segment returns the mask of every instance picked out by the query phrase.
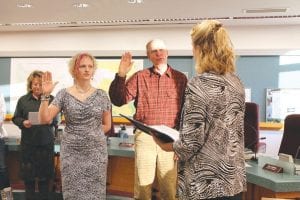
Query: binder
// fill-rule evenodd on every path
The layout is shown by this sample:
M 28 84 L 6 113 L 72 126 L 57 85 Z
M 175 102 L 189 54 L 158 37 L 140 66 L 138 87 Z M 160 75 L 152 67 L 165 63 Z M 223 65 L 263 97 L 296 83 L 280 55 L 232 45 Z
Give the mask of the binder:
M 176 141 L 179 137 L 179 131 L 176 130 L 165 125 L 149 125 L 143 124 L 143 123 L 128 116 L 121 114 L 120 115 L 128 120 L 138 129 L 139 129 L 144 132 L 151 135 L 151 134 L 155 134 L 159 139 L 166 143 Z

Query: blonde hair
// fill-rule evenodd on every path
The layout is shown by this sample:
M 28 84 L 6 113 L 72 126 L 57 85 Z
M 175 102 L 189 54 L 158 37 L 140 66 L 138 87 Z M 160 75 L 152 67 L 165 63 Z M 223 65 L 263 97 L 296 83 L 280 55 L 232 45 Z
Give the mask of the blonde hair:
M 71 59 L 69 63 L 69 72 L 73 78 L 76 78 L 74 72 L 77 66 L 78 68 L 81 61 L 84 57 L 89 57 L 93 62 L 93 74 L 94 74 L 97 68 L 97 64 L 96 60 L 91 54 L 87 53 L 79 53 L 77 54 L 71 58 Z
M 223 74 L 235 71 L 235 56 L 232 43 L 227 32 L 223 26 L 219 21 L 215 20 L 204 20 L 203 22 L 194 26 L 191 31 L 191 37 L 194 50 L 194 55 L 196 63 L 195 68 L 198 73 L 209 72 L 214 72 L 218 74 Z
M 36 78 L 42 78 L 43 72 L 38 70 L 36 70 L 31 73 L 30 74 L 27 79 L 27 92 L 31 92 L 32 90 L 31 88 L 33 79 Z

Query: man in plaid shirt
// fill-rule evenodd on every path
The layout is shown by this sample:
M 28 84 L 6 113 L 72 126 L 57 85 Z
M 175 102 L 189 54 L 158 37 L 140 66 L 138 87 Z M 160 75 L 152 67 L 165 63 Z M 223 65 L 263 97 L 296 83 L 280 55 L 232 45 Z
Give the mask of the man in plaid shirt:
M 137 72 L 126 81 L 126 75 L 130 70 L 133 64 L 131 52 L 125 52 L 122 56 L 118 72 L 110 86 L 109 93 L 112 103 L 117 106 L 121 106 L 133 100 L 136 108 L 135 119 L 149 125 L 166 125 L 172 128 L 178 128 L 180 119 L 181 108 L 183 103 L 184 92 L 187 82 L 187 77 L 182 73 L 174 69 L 167 63 L 168 55 L 168 51 L 164 42 L 158 39 L 155 39 L 148 42 L 146 46 L 147 54 L 148 59 L 153 63 L 153 66 Z M 139 130 L 135 130 L 135 188 L 134 193 L 135 199 L 151 200 L 151 192 L 152 184 L 155 178 L 155 172 L 157 177 L 161 199 L 170 200 L 175 199 L 176 192 L 177 164 L 174 160 L 174 152 L 164 152 L 153 140 L 152 136 L 145 133 Z

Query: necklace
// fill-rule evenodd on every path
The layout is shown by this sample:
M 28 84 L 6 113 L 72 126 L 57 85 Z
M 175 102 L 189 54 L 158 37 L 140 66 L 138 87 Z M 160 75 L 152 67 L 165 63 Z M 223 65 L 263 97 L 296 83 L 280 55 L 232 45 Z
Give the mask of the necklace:
M 92 88 L 92 86 L 89 86 L 89 88 L 85 90 L 79 89 L 77 85 L 75 85 L 76 90 L 79 94 L 83 96 L 84 95 L 88 93 Z

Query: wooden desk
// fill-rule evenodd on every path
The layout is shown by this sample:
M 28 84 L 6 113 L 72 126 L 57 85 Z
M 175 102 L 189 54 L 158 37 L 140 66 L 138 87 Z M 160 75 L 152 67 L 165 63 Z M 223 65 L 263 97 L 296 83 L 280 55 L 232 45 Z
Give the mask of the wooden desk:
M 6 142 L 6 144 L 8 148 L 8 152 L 6 156 L 6 161 L 8 169 L 9 178 L 11 185 L 15 187 L 15 189 L 24 189 L 24 184 L 21 178 L 20 177 L 19 170 L 20 172 L 20 165 L 19 161 L 20 157 L 19 146 L 19 141 L 17 138 L 17 143 L 15 142 L 9 141 L 11 142 Z M 55 145 L 54 150 L 55 148 L 55 153 L 59 152 L 59 145 Z M 59 158 L 56 154 L 54 160 L 56 161 L 54 162 L 58 162 L 60 161 L 55 159 Z M 60 188 L 56 190 L 58 191 L 62 189 Z M 56 163 L 55 166 L 56 168 Z
M 261 200 L 262 197 L 273 198 L 295 199 L 300 198 L 300 192 L 275 192 L 271 190 L 265 188 L 255 184 L 249 183 L 247 183 L 247 192 L 246 192 L 244 197 L 242 198 L 245 200 Z
M 246 167 L 247 177 L 247 187 L 248 191 L 244 194 L 244 200 L 261 200 L 261 197 L 286 198 L 300 198 L 300 176 L 297 176 L 285 174 L 276 174 L 264 170 L 255 163 L 250 163 L 251 167 Z M 119 147 L 120 138 L 111 138 L 108 148 L 109 158 L 107 177 L 108 188 L 108 194 L 121 194 L 129 197 L 133 197 L 134 183 L 134 147 Z M 16 149 L 17 145 L 7 144 L 10 150 L 8 154 L 13 155 L 8 158 L 9 162 L 8 162 L 11 180 L 14 182 L 19 180 L 15 172 L 18 171 L 18 166 L 16 158 L 17 154 Z M 57 152 L 60 149 L 56 149 Z
M 108 166 L 107 173 L 107 186 L 108 194 L 118 195 L 122 196 L 133 197 L 134 189 L 134 158 L 123 157 L 117 156 L 109 156 Z
M 250 167 L 246 167 L 247 177 L 247 193 L 245 193 L 244 198 L 246 200 L 261 200 L 262 197 L 277 198 L 300 198 L 300 176 L 287 174 L 283 173 L 274 173 L 264 170 L 260 167 L 256 164 L 258 163 L 250 162 Z
M 119 144 L 122 140 L 119 138 L 111 138 L 108 147 L 108 151 L 109 157 L 107 173 L 107 184 L 108 194 L 120 195 L 129 197 L 133 197 L 134 189 L 134 147 L 120 147 Z
M 108 152 L 109 156 L 108 160 L 107 177 L 107 193 L 109 194 L 125 196 L 129 197 L 133 197 L 134 179 L 134 151 L 133 147 L 120 147 L 119 144 L 121 140 L 120 138 L 111 138 L 110 143 L 108 146 Z M 19 178 L 19 145 L 15 140 L 11 140 L 5 144 L 8 146 L 8 154 L 6 157 L 6 162 L 8 167 L 9 177 L 11 184 L 16 187 L 15 189 L 24 189 L 23 181 Z M 60 146 L 55 144 L 55 152 L 60 152 Z

